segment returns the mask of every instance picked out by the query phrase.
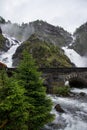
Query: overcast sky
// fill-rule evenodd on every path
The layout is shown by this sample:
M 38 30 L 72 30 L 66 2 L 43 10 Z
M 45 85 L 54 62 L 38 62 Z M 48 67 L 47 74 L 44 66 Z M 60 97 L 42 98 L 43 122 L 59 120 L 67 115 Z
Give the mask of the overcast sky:
M 24 22 L 30 22 L 38 19 L 46 21 L 54 25 L 56 25 L 60 26 L 69 31 L 72 32 L 78 27 L 82 24 L 86 22 L 87 20 L 87 0 L 0 0 L 0 15 L 7 20 L 9 19 L 10 20 L 13 22 L 21 23 Z

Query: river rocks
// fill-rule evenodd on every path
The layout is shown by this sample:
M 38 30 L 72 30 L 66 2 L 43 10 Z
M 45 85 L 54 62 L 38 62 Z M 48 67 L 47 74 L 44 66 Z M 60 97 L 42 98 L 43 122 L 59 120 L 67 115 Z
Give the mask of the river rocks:
M 65 112 L 58 103 L 55 107 L 55 108 L 57 112 L 64 113 Z
M 86 94 L 84 92 L 80 92 L 79 96 L 80 95 L 81 96 L 85 96 Z

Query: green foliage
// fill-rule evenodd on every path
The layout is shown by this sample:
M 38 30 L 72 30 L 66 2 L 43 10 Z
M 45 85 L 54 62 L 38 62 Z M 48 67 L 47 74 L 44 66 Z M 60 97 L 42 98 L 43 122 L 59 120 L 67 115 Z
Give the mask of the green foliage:
M 29 109 L 29 113 L 28 128 L 30 130 L 38 130 L 44 125 L 47 123 L 52 121 L 53 119 L 53 115 L 50 114 L 50 112 L 52 108 L 52 103 L 50 99 L 46 96 L 45 88 L 43 86 L 43 80 L 41 78 L 41 73 L 37 71 L 37 68 L 34 61 L 33 60 L 31 56 L 28 52 L 24 51 L 22 60 L 18 68 L 18 77 L 16 76 L 18 78 L 20 86 L 21 84 L 25 87 L 26 91 L 25 95 L 27 96 L 29 104 L 32 106 L 32 109 Z
M 18 51 L 15 56 L 16 57 L 18 57 L 20 61 L 21 54 L 23 50 L 27 48 L 28 52 L 32 54 L 32 56 L 35 60 L 37 65 L 40 67 L 49 67 L 47 68 L 51 67 L 49 68 L 58 67 L 70 67 L 72 66 L 69 59 L 68 60 L 67 56 L 64 55 L 64 53 L 59 47 L 52 44 L 51 43 L 40 40 L 37 35 L 33 34 L 28 40 L 29 41 L 24 42 L 24 44 L 21 44 L 23 45 L 19 47 Z
M 14 79 L 11 78 L 11 79 L 7 77 L 7 76 L 4 70 L 0 70 L 0 129 L 5 130 L 28 130 L 28 127 L 26 123 L 28 119 L 28 110 L 27 110 L 29 107 L 29 103 L 27 103 L 27 99 L 25 95 L 24 96 L 25 90 L 22 86 L 19 86 L 16 80 L 15 82 Z
M 70 91 L 70 87 L 69 86 L 65 86 L 57 87 L 57 86 L 53 88 L 53 93 L 56 94 L 60 95 L 61 96 L 68 96 Z
M 53 120 L 53 116 L 50 112 L 52 108 L 52 103 L 50 99 L 46 96 L 45 88 L 43 86 L 43 81 L 41 78 L 41 73 L 37 71 L 37 67 L 36 67 L 35 63 L 30 55 L 26 52 L 25 53 L 24 51 L 22 60 L 18 68 L 16 73 L 10 78 L 7 76 L 5 70 L 0 70 L 0 129 L 5 130 L 38 130 L 42 127 L 47 123 L 52 121 Z

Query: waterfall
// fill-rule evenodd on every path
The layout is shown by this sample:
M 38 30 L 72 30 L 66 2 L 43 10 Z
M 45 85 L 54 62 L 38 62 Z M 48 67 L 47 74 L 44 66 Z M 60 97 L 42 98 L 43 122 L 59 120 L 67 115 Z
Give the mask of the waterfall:
M 78 54 L 75 50 L 71 49 L 66 46 L 67 47 L 62 47 L 63 51 L 64 49 L 65 54 L 70 60 L 70 61 L 76 65 L 78 67 L 87 67 L 87 57 L 83 57 Z
M 0 51 L 0 61 L 6 64 L 8 68 L 9 67 L 13 67 L 12 64 L 13 62 L 12 57 L 14 53 L 15 53 L 17 48 L 21 45 L 21 42 L 17 40 L 13 37 L 11 37 L 5 34 L 2 35 L 7 39 L 5 45 L 9 48 L 7 52 L 2 51 L 1 53 Z M 8 39 L 9 42 L 7 42 Z
M 76 65 L 76 67 L 87 67 L 87 57 L 83 56 L 81 56 L 74 50 L 69 48 L 70 45 L 71 47 L 73 43 L 74 45 L 75 38 L 76 37 L 72 36 L 73 41 L 69 44 L 69 46 L 62 47 L 63 51 L 64 49 L 65 54 L 70 60 L 70 61 Z

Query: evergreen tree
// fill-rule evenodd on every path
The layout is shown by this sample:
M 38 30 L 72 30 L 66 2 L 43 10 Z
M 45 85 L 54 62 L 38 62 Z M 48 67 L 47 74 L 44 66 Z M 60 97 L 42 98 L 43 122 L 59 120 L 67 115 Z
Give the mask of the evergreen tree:
M 53 115 L 50 114 L 50 112 L 52 108 L 52 103 L 50 99 L 46 96 L 45 87 L 43 87 L 43 80 L 41 78 L 41 73 L 37 71 L 37 68 L 34 61 L 32 57 L 28 52 L 24 51 L 23 54 L 23 56 L 19 66 L 18 67 L 18 77 L 16 74 L 16 76 L 19 81 L 20 85 L 22 84 L 25 87 L 26 91 L 25 95 L 28 97 L 28 101 L 30 105 L 31 103 L 32 109 L 29 109 L 29 115 L 28 126 L 28 130 L 38 130 L 42 127 L 47 123 L 52 121 L 53 119 Z
M 4 70 L 0 70 L 0 129 L 3 130 L 28 130 L 27 119 L 28 121 L 28 115 L 29 117 L 28 113 L 29 103 L 27 103 L 27 97 L 23 94 L 25 93 L 25 89 L 24 89 L 21 84 L 21 86 L 18 85 L 17 81 L 14 81 L 11 77 L 11 79 L 7 76 Z

